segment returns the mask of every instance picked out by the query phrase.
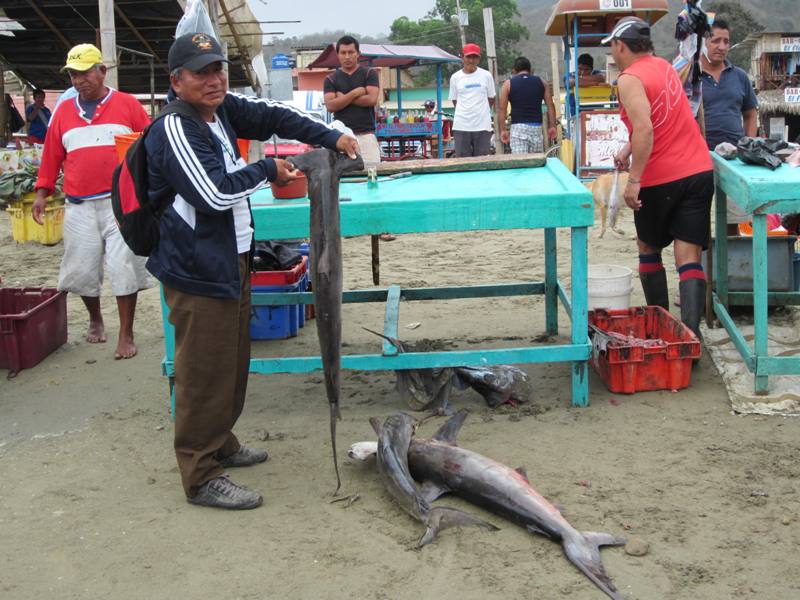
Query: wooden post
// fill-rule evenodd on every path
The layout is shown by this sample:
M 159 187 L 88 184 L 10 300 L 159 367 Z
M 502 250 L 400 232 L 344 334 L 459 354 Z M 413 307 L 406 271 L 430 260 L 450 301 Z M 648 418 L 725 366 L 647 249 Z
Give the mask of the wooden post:
M 483 13 L 488 63 L 489 69 L 495 84 L 495 88 L 499 90 L 498 79 L 498 73 L 494 31 L 492 8 L 484 8 Z M 494 124 L 495 146 L 495 153 L 501 155 L 506 153 L 500 136 L 499 124 L 495 115 Z M 495 100 L 495 107 L 498 101 L 497 94 Z
M 99 0 L 98 5 L 99 14 L 100 36 L 101 49 L 103 57 L 103 61 L 107 68 L 105 82 L 107 86 L 114 88 L 118 88 L 118 73 L 116 40 L 115 21 L 114 0 Z
M 379 245 L 380 235 L 371 235 L 372 272 L 373 284 L 375 285 L 379 285 L 380 279 L 380 243 Z
M 559 61 L 560 62 L 557 43 L 554 42 L 550 44 L 551 54 L 551 61 L 552 79 L 551 90 L 556 111 L 557 135 L 556 143 L 559 144 L 562 142 L 563 130 L 560 125 L 561 121 L 561 104 L 560 99 L 561 95 L 560 86 Z
M 0 63 L 0 145 L 0 149 L 4 149 L 6 146 L 11 133 L 8 130 L 8 124 L 10 115 L 5 96 L 5 72 L 2 63 Z

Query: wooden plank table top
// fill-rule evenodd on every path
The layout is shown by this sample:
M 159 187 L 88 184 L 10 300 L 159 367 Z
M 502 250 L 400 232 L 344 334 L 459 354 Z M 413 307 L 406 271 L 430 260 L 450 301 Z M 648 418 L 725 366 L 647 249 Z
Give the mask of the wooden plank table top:
M 342 224 L 342 234 L 346 236 L 387 233 L 400 233 L 592 226 L 594 219 L 591 193 L 556 159 L 548 159 L 543 167 L 448 173 L 426 173 L 380 182 L 376 188 L 371 188 L 365 183 L 342 183 L 340 189 Z M 255 222 L 256 240 L 308 237 L 310 204 L 307 198 L 280 200 L 274 198 L 268 188 L 251 195 L 251 203 Z

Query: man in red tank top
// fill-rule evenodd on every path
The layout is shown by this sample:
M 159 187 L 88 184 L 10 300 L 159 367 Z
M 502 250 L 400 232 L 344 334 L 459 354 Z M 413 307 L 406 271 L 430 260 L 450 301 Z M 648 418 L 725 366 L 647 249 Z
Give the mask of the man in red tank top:
M 699 324 L 705 303 L 706 283 L 700 255 L 707 244 L 711 204 L 714 190 L 713 169 L 707 146 L 692 112 L 678 74 L 667 61 L 654 56 L 649 24 L 635 17 L 625 17 L 602 43 L 610 44 L 613 58 L 622 71 L 618 83 L 622 119 L 629 131 L 630 141 L 614 159 L 618 168 L 630 168 L 630 176 L 624 193 L 625 201 L 634 211 L 640 262 L 640 278 L 647 303 L 669 309 L 667 281 L 661 257 L 662 249 L 674 241 L 675 262 L 680 278 L 681 320 L 699 336 Z

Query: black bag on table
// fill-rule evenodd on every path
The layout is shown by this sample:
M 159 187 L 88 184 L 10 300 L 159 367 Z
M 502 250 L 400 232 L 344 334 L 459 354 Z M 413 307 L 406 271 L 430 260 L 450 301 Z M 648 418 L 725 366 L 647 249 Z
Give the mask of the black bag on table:
M 774 140 L 763 138 L 753 138 L 745 136 L 739 139 L 737 146 L 737 156 L 744 162 L 750 164 L 767 167 L 772 170 L 779 168 L 783 162 L 779 159 L 774 153 L 789 146 L 781 140 Z

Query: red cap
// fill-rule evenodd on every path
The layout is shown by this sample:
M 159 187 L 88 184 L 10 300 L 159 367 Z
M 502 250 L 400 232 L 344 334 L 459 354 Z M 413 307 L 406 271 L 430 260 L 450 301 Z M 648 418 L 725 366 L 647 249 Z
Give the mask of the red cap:
M 472 43 L 467 43 L 463 48 L 462 55 L 465 56 L 472 55 L 476 55 L 480 56 L 481 52 L 479 45 Z

